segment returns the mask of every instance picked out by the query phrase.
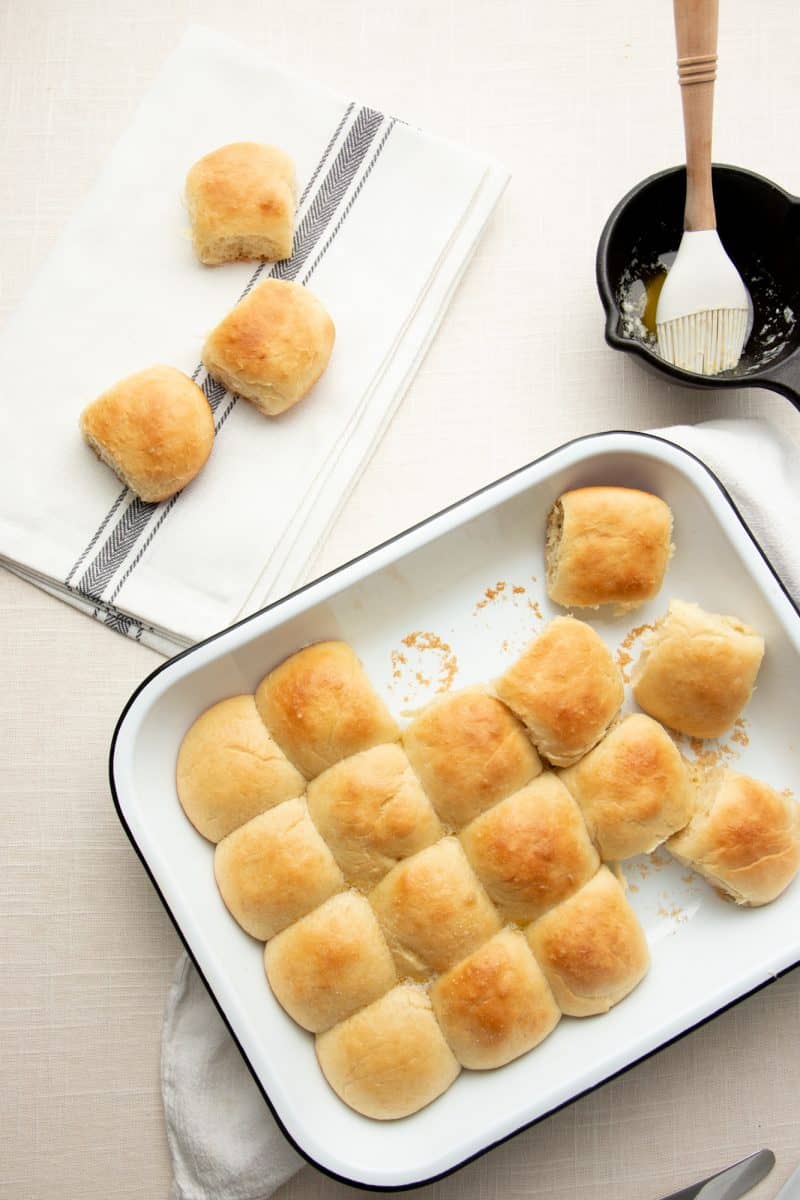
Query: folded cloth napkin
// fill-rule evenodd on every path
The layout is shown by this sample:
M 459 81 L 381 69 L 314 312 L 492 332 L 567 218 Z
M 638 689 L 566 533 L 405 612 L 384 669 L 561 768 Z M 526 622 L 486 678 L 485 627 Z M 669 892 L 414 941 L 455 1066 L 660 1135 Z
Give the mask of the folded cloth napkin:
M 100 177 L 0 338 L 4 423 L 14 430 L 14 447 L 0 474 L 0 560 L 16 572 L 118 629 L 170 655 L 297 587 L 390 420 L 435 331 L 507 180 L 507 173 L 489 161 L 277 69 L 250 50 L 200 27 L 192 27 L 166 63 Z M 184 493 L 162 504 L 145 504 L 129 493 L 81 441 L 77 421 L 82 407 L 119 378 L 161 361 L 195 376 L 214 409 L 217 438 L 209 464 Z M 207 377 L 198 360 L 204 337 L 252 284 L 271 275 L 309 285 L 330 311 L 338 331 L 330 367 L 310 397 L 272 422 Z M 198 156 L 238 139 L 277 143 L 295 158 L 302 195 L 292 258 L 276 265 L 234 264 L 208 269 L 194 259 L 182 197 L 185 173 Z
M 169 1144 L 174 1168 L 173 1200 L 264 1200 L 304 1163 L 281 1134 L 194 968 L 184 953 L 179 960 L 167 1002 L 162 1045 L 162 1085 Z M 800 598 L 800 547 L 795 535 L 798 519 L 797 481 L 800 477 L 800 451 L 763 420 L 718 421 L 651 431 L 686 448 L 709 466 L 725 486 L 792 596 Z

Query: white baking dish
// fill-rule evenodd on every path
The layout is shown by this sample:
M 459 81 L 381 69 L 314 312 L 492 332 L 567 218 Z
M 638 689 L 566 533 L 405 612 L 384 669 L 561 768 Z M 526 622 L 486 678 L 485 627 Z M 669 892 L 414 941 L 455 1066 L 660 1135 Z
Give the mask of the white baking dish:
M 800 961 L 800 882 L 763 910 L 738 910 L 665 857 L 627 865 L 633 900 L 653 949 L 653 967 L 642 985 L 611 1014 L 582 1021 L 566 1019 L 540 1047 L 501 1070 L 464 1073 L 444 1096 L 411 1118 L 389 1123 L 372 1122 L 353 1113 L 329 1089 L 315 1061 L 313 1038 L 291 1022 L 272 997 L 264 979 L 261 947 L 234 925 L 213 884 L 212 847 L 196 834 L 182 813 L 174 788 L 175 753 L 186 729 L 204 708 L 227 695 L 253 690 L 267 669 L 308 641 L 342 637 L 353 645 L 396 716 L 425 702 L 445 680 L 455 687 L 494 678 L 553 612 L 544 592 L 543 540 L 545 516 L 554 498 L 568 486 L 604 482 L 639 486 L 663 496 L 674 510 L 676 551 L 661 598 L 628 618 L 591 620 L 616 648 L 631 627 L 659 616 L 672 594 L 741 617 L 764 633 L 768 649 L 743 732 L 728 747 L 731 762 L 780 788 L 799 788 L 796 699 L 800 665 L 800 617 L 721 486 L 701 463 L 670 443 L 641 434 L 610 433 L 577 440 L 477 493 L 280 602 L 163 665 L 137 690 L 121 716 L 111 749 L 111 783 L 121 820 L 275 1116 L 298 1149 L 316 1166 L 350 1183 L 384 1189 L 413 1186 L 446 1173 L 634 1063 Z

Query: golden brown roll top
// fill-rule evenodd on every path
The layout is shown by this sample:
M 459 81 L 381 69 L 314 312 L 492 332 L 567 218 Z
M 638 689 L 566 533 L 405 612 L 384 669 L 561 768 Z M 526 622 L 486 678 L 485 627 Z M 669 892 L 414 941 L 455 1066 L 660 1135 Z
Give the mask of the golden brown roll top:
M 726 768 L 716 768 L 706 774 L 698 789 L 696 812 L 685 829 L 670 839 L 666 847 L 680 861 L 691 867 L 741 905 L 758 906 L 771 902 L 786 889 L 800 869 L 800 808 L 795 800 L 752 778 Z
M 320 300 L 306 288 L 288 280 L 268 279 L 252 289 L 222 320 L 208 336 L 202 351 L 202 360 L 209 373 L 230 391 L 252 402 L 266 416 L 278 415 L 298 402 L 308 393 L 327 368 L 335 340 L 334 324 Z
M 256 815 L 284 801 L 302 795 L 306 783 L 269 735 L 258 713 L 253 695 L 240 695 L 219 702 L 204 712 L 193 724 L 183 739 L 178 755 L 176 777 L 179 798 L 189 820 L 204 837 L 215 843 Z
M 705 612 L 696 604 L 672 600 L 666 615 L 659 621 L 644 648 L 633 672 L 633 691 L 638 704 L 650 715 L 679 732 L 702 738 L 718 737 L 731 727 L 750 699 L 764 652 L 764 640 L 758 633 L 734 617 Z
M 468 859 L 487 892 L 506 920 L 529 922 L 563 900 L 591 878 L 598 868 L 599 859 L 577 804 L 553 772 L 546 772 L 524 788 L 475 819 L 459 836 Z
M 444 698 L 427 707 L 403 732 L 403 744 L 413 766 L 442 821 L 452 829 L 459 829 L 490 806 L 523 786 L 541 772 L 542 764 L 523 727 L 503 703 L 480 689 L 471 688 Z
M 459 1074 L 459 1064 L 448 1046 L 434 1015 L 429 997 L 419 985 L 401 984 L 367 1007 L 317 1037 L 316 1052 L 323 1074 L 340 1099 L 362 1115 L 381 1120 L 399 1119 L 421 1109 L 447 1090 Z
M 650 851 L 686 825 L 693 810 L 693 790 L 686 764 L 669 735 L 657 722 L 642 714 L 630 714 L 611 729 L 604 739 L 577 764 L 559 772 L 559 776 L 580 807 L 590 833 L 604 860 L 619 860 Z
M 568 491 L 559 497 L 548 516 L 546 542 L 547 589 L 551 600 L 566 607 L 596 607 L 612 603 L 622 609 L 632 609 L 656 595 L 661 587 L 672 550 L 672 514 L 668 505 L 657 496 L 636 489 L 608 486 L 593 486 Z
M 295 1021 L 307 1030 L 321 1033 L 377 999 L 395 985 L 397 978 L 392 956 L 368 901 L 356 892 L 346 891 L 333 896 L 319 907 L 275 936 L 265 948 L 265 969 L 270 986 L 278 1001 Z
M 622 704 L 623 684 L 620 672 L 608 648 L 598 634 L 587 624 L 572 617 L 559 617 L 552 621 L 496 683 L 497 694 L 525 724 L 540 754 L 556 766 L 569 766 L 583 756 L 601 739 Z
M 608 868 L 604 866 L 580 890 L 529 927 L 527 935 L 531 948 L 551 987 L 561 1011 L 568 1015 L 580 1017 L 606 1012 L 631 992 L 647 972 L 650 960 L 645 936 L 620 884 Z
M 369 899 L 392 951 L 400 976 L 424 979 L 435 973 L 448 969 L 500 929 L 499 916 L 471 868 L 457 839 L 449 836 L 400 863 L 390 871 L 370 894 Z
M 265 941 L 311 911 L 345 886 L 345 881 L 330 851 L 311 821 L 305 800 L 298 798 L 286 801 L 254 818 L 219 842 L 215 854 L 215 876 L 222 898 L 234 918 L 252 936 Z
M 474 1069 L 489 1069 L 504 1065 L 538 1045 L 556 1027 L 561 1015 L 550 988 L 522 933 L 518 930 L 504 929 L 465 959 L 435 981 L 431 990 L 433 1007 L 448 1043 L 462 1066 Z
M 390 743 L 377 746 L 345 759 L 326 770 L 309 784 L 307 797 L 310 814 L 337 861 L 346 879 L 361 890 L 370 890 L 398 861 L 416 853 L 443 836 L 442 826 L 399 744 Z
M 186 199 L 191 221 L 194 249 L 201 262 L 209 266 L 237 260 L 260 259 L 271 261 L 285 259 L 291 256 L 296 202 L 296 185 L 294 165 L 288 154 L 276 147 L 252 142 L 238 142 L 223 146 L 207 154 L 192 166 L 186 180 Z
M 208 401 L 199 387 L 180 371 L 168 366 L 154 366 L 138 372 L 118 382 L 95 400 L 80 415 L 80 428 L 85 440 L 103 462 L 110 467 L 129 488 L 146 502 L 160 502 L 180 491 L 198 474 L 210 455 L 214 441 L 214 421 Z
M 261 681 L 255 696 L 257 708 L 269 732 L 290 760 L 308 780 L 341 760 L 378 744 L 398 740 L 399 729 L 373 688 L 352 648 L 341 640 L 314 643 L 287 658 Z

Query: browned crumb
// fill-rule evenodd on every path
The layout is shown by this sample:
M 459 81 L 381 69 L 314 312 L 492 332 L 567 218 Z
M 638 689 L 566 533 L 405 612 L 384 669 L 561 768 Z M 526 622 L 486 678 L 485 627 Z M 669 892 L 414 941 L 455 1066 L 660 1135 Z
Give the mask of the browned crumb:
M 688 740 L 688 744 L 694 756 L 694 766 L 704 771 L 709 770 L 723 764 L 727 761 L 738 757 L 738 753 L 729 743 L 721 743 L 709 745 L 702 739 L 691 736 Z
M 639 885 L 634 883 L 628 883 L 628 890 L 634 893 L 639 892 Z
M 658 871 L 669 864 L 671 860 L 669 856 L 662 853 L 657 849 L 650 853 L 649 858 L 650 862 Z
M 513 585 L 512 590 L 513 593 L 519 595 L 526 593 L 526 587 L 519 585 Z
M 432 683 L 434 674 L 438 680 L 434 691 L 438 693 L 449 690 L 459 669 L 457 659 L 449 644 L 430 631 L 414 631 L 401 639 L 404 646 L 422 653 L 431 652 L 438 656 L 440 661 L 431 678 L 427 679 L 426 685 Z M 418 682 L 424 682 L 421 673 L 417 672 L 416 677 Z
M 391 651 L 392 675 L 392 679 L 400 679 L 402 672 L 402 668 L 407 662 L 406 656 L 396 649 Z
M 500 649 L 502 653 L 508 653 L 510 649 L 509 642 L 505 638 L 501 644 Z
M 693 872 L 687 870 L 681 877 L 682 882 L 689 884 L 693 884 L 695 881 L 695 876 Z
M 649 877 L 650 871 L 649 864 L 643 862 L 639 862 L 636 864 L 640 875 L 643 880 L 645 880 Z
M 535 616 L 538 620 L 542 620 L 543 616 L 538 602 L 528 600 L 528 606 L 533 612 Z
M 642 624 L 631 629 L 621 643 L 617 651 L 616 660 L 625 683 L 630 683 L 630 676 L 626 669 L 633 660 L 631 651 L 635 642 L 646 632 L 651 631 L 654 627 L 649 624 Z
M 750 740 L 747 731 L 746 721 L 740 717 L 734 722 L 734 730 L 731 736 L 731 740 L 735 743 L 744 747 L 748 746 Z

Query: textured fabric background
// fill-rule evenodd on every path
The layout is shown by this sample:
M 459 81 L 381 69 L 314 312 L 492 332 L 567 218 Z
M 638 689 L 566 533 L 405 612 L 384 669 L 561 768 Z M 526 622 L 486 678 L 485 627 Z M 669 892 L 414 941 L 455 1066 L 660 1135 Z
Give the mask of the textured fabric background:
M 575 435 L 613 427 L 645 428 L 740 414 L 766 416 L 800 443 L 800 418 L 782 398 L 765 392 L 696 393 L 665 385 L 605 348 L 594 282 L 594 250 L 606 214 L 627 188 L 647 173 L 678 161 L 682 148 L 669 4 L 622 0 L 483 0 L 368 3 L 364 0 L 233 0 L 5 0 L 0 6 L 0 315 L 12 310 L 188 20 L 201 21 L 259 47 L 276 60 L 435 132 L 492 153 L 513 171 L 513 180 L 441 331 L 388 435 L 353 496 L 314 572 L 330 567 L 463 494 Z M 158 1048 L 163 1004 L 177 949 L 176 938 L 117 822 L 105 782 L 107 746 L 116 717 L 131 690 L 160 660 L 9 576 L 0 577 L 0 963 L 0 1197 L 156 1200 L 169 1192 L 169 1173 L 158 1086 Z M 762 1145 L 775 1149 L 779 1166 L 753 1197 L 771 1197 L 800 1157 L 800 974 L 794 973 L 669 1049 L 420 1196 L 485 1200 L 546 1196 L 551 1200 L 652 1200 Z M 800 27 L 795 0 L 724 0 L 716 130 L 716 159 L 746 165 L 800 193 L 796 132 L 800 118 Z M 348 1192 L 307 1168 L 281 1191 L 281 1200 L 326 1200 Z

